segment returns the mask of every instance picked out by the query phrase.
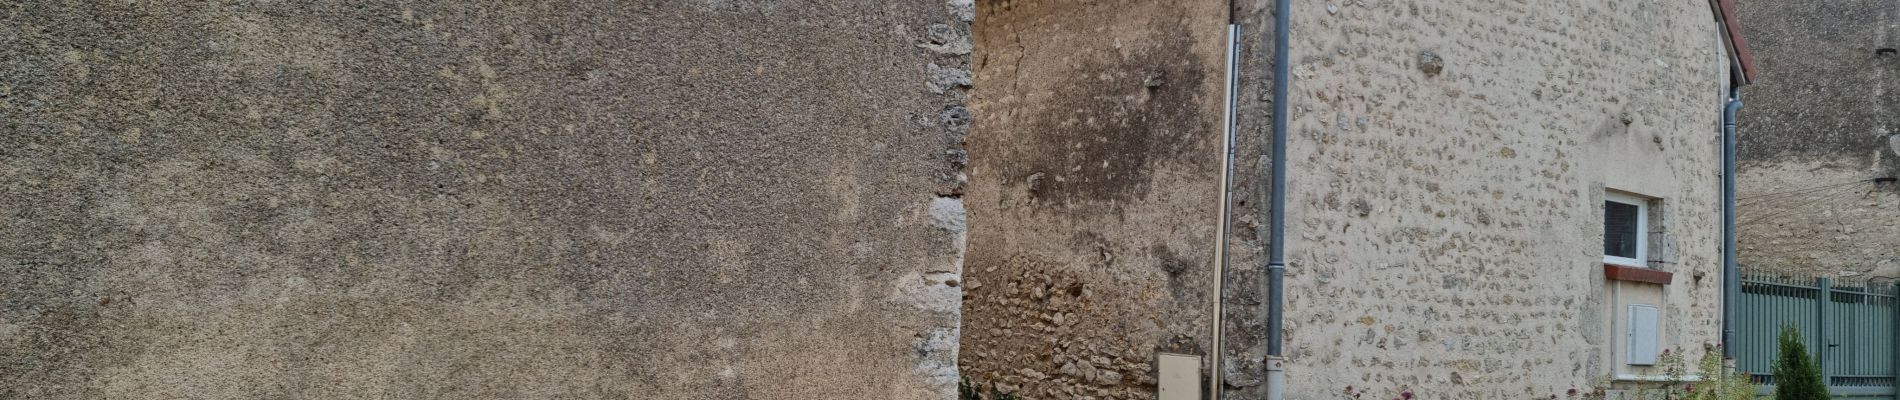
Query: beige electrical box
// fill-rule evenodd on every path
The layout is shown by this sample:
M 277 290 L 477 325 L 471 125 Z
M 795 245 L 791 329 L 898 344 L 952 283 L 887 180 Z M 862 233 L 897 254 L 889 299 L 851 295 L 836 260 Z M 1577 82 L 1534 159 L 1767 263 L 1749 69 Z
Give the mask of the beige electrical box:
M 1158 353 L 1157 365 L 1159 393 L 1159 400 L 1201 400 L 1201 357 L 1193 355 Z

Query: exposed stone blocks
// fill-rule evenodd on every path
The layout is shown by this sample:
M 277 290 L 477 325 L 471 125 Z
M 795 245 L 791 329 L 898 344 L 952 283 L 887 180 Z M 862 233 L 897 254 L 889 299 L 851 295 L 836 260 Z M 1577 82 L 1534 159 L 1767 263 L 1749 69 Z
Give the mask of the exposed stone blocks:
M 1300 7 L 1294 13 L 1293 71 L 1287 344 L 1291 398 L 1325 398 L 1349 386 L 1378 393 L 1409 390 L 1424 398 L 1545 398 L 1592 385 L 1612 372 L 1606 321 L 1612 317 L 1600 259 L 1602 190 L 1607 187 L 1663 197 L 1666 209 L 1656 218 L 1657 268 L 1675 273 L 1666 290 L 1664 346 L 1687 348 L 1694 356 L 1717 340 L 1719 280 L 1719 163 L 1716 138 L 1724 74 L 1712 13 L 1704 2 L 1577 2 L 1539 3 L 1367 1 Z M 1263 119 L 1253 119 L 1253 132 L 1264 132 Z
M 1618 369 L 1610 321 L 1618 317 L 1601 262 L 1603 191 L 1611 188 L 1663 198 L 1652 212 L 1653 267 L 1672 274 L 1664 293 L 1664 345 L 1698 355 L 1717 339 L 1719 303 L 1719 167 L 1716 136 L 1725 73 L 1712 11 L 1704 3 L 1520 3 L 1362 1 L 1297 7 L 1294 16 L 1291 170 L 1287 341 L 1291 398 L 1328 398 L 1350 387 L 1372 393 L 1412 392 L 1424 398 L 1544 398 L 1591 386 Z M 1103 357 L 1113 365 L 1146 361 L 1174 335 L 1204 347 L 1202 309 L 1187 308 L 1210 290 L 1203 278 L 1176 280 L 1207 268 L 1209 248 L 1170 244 L 1142 254 L 1140 242 L 1199 238 L 1210 208 L 1182 207 L 1150 192 L 1100 190 L 1103 182 L 1141 189 L 1169 186 L 1175 194 L 1214 189 L 1210 180 L 1161 180 L 1217 172 L 1213 166 L 1142 177 L 1218 146 L 1216 129 L 1116 152 L 1092 153 L 1124 132 L 1154 132 L 1153 125 L 1111 125 L 1122 129 L 1079 136 L 1075 127 L 1118 123 L 1116 110 L 1149 110 L 1162 99 L 1218 116 L 1220 99 L 1211 94 L 1185 98 L 1128 91 L 1098 94 L 1088 83 L 1132 83 L 1137 70 L 1165 70 L 1164 82 L 1178 82 L 1173 61 L 1200 59 L 1207 74 L 1219 74 L 1217 46 L 1201 47 L 1224 29 L 1220 19 L 1181 18 L 1146 9 L 1147 3 L 1001 2 L 979 5 L 975 124 L 970 281 L 966 299 L 965 371 L 1038 397 L 1144 398 L 1151 385 L 1120 368 L 1122 386 L 1104 387 L 1073 360 Z M 1259 157 L 1266 133 L 1262 1 L 1234 9 L 1249 32 L 1243 61 L 1240 171 L 1226 313 L 1228 360 L 1222 385 L 1233 395 L 1258 393 L 1261 327 L 1259 182 L 1268 161 Z M 1169 36 L 1127 26 L 1163 26 L 1201 36 L 1177 47 L 1203 49 L 1184 56 L 1143 58 Z M 1154 298 L 1162 286 L 1175 294 L 1173 304 L 1129 301 Z M 1082 173 L 1104 161 L 1119 175 Z M 1063 163 L 1042 163 L 1039 153 L 1061 154 Z M 1164 222 L 1147 219 L 1155 211 L 1172 217 Z
M 1152 363 L 1156 352 L 1205 353 L 1211 344 L 1214 226 L 1217 220 L 1222 77 L 1226 1 L 1111 1 L 990 1 L 977 4 L 975 85 L 971 139 L 970 250 L 966 265 L 963 367 L 967 378 L 1035 398 L 1138 399 L 1154 396 Z

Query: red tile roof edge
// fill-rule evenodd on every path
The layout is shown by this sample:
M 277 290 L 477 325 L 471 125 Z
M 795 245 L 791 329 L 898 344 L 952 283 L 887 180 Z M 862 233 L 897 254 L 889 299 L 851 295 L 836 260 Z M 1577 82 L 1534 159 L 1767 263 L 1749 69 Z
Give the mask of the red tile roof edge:
M 1735 0 L 1715 0 L 1725 26 L 1725 31 L 1733 48 L 1733 53 L 1742 68 L 1742 84 L 1752 84 L 1757 73 L 1755 64 L 1742 32 L 1740 21 L 1735 11 Z

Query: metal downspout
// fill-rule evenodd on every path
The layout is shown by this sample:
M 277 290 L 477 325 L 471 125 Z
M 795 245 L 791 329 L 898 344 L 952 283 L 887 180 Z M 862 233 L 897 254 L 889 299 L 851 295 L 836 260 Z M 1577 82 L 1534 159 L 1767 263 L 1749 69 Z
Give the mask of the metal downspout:
M 1736 191 L 1737 127 L 1736 116 L 1743 104 L 1740 98 L 1740 87 L 1731 88 L 1729 98 L 1723 113 L 1723 128 L 1722 137 L 1724 149 L 1722 162 L 1723 166 L 1723 279 L 1724 289 L 1722 299 L 1722 334 L 1721 341 L 1724 360 L 1733 360 L 1734 334 L 1734 323 L 1737 315 L 1734 302 L 1740 296 L 1739 269 L 1736 258 Z
M 1221 163 L 1222 169 L 1220 183 L 1221 188 L 1214 273 L 1215 292 L 1212 319 L 1212 345 L 1210 374 L 1211 378 L 1208 383 L 1209 397 L 1215 400 L 1223 398 L 1221 390 L 1225 354 L 1223 348 L 1225 274 L 1224 270 L 1229 260 L 1228 229 L 1231 223 L 1231 205 L 1234 158 L 1237 133 L 1238 74 L 1239 38 L 1240 29 L 1238 24 L 1230 24 L 1228 31 L 1225 95 L 1224 132 Z
M 1285 393 L 1283 339 L 1285 251 L 1285 225 L 1286 213 L 1288 128 L 1290 120 L 1289 110 L 1290 68 L 1290 24 L 1291 0 L 1276 0 L 1273 15 L 1274 25 L 1272 71 L 1272 120 L 1270 197 L 1266 204 L 1269 209 L 1269 238 L 1267 272 L 1267 340 L 1266 379 L 1268 400 L 1280 400 Z

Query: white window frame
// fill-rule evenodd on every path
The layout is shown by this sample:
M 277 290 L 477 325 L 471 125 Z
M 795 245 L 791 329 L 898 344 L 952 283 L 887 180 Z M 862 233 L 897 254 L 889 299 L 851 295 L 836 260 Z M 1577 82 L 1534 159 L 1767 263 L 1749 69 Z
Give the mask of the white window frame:
M 1649 200 L 1635 195 L 1613 191 L 1605 191 L 1605 201 L 1637 206 L 1637 215 L 1636 228 L 1637 232 L 1636 257 L 1630 258 L 1614 256 L 1607 254 L 1603 255 L 1603 263 L 1647 268 L 1647 239 L 1649 232 L 1647 217 L 1649 213 Z M 1607 228 L 1607 214 L 1604 220 L 1599 222 Z M 1607 231 L 1603 234 L 1608 235 Z

